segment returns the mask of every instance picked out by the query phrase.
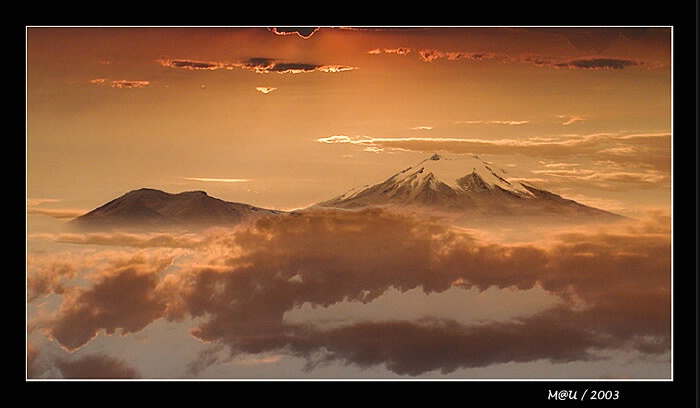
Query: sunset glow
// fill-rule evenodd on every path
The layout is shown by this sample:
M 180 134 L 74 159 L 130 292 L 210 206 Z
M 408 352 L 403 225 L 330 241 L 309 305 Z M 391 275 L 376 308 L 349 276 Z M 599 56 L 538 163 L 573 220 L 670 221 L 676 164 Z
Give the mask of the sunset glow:
M 672 28 L 656 27 L 27 27 L 27 176 L 27 378 L 229 379 L 623 379 L 666 380 L 671 377 L 672 221 Z M 609 214 L 615 221 L 573 222 L 574 214 Z M 86 214 L 99 228 L 86 229 L 70 221 Z

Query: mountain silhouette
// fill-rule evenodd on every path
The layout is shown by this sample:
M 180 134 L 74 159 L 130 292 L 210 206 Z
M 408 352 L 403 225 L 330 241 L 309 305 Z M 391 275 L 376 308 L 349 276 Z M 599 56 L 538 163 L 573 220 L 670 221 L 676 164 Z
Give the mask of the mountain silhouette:
M 144 188 L 131 191 L 69 222 L 73 227 L 86 228 L 122 227 L 137 228 L 172 227 L 205 227 L 219 225 L 234 225 L 266 215 L 281 214 L 282 212 L 253 206 L 248 204 L 229 202 L 209 196 L 205 191 L 191 191 L 174 194 L 155 189 Z
M 272 210 L 243 203 L 229 202 L 209 196 L 205 191 L 191 191 L 174 194 L 155 189 L 145 188 L 131 191 L 69 222 L 70 226 L 85 229 L 121 228 L 154 229 L 169 227 L 202 228 L 213 226 L 227 226 L 254 221 L 264 216 L 279 215 L 299 215 L 308 210 L 323 208 L 351 210 L 369 207 L 408 208 L 423 212 L 448 214 L 455 219 L 468 220 L 473 223 L 501 220 L 532 222 L 589 221 L 609 221 L 624 220 L 624 216 L 576 202 L 512 176 L 509 171 L 481 159 L 477 156 L 453 158 L 435 154 L 414 166 L 407 168 L 380 182 L 356 188 L 338 196 L 303 209 L 291 212 Z

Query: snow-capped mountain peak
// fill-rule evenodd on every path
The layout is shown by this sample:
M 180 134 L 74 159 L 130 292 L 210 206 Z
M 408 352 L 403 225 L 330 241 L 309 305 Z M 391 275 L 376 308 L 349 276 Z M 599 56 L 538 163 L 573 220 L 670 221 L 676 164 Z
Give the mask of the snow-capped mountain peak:
M 583 205 L 520 180 L 512 175 L 505 169 L 475 156 L 450 157 L 434 154 L 415 165 L 399 172 L 383 181 L 351 190 L 330 200 L 316 204 L 315 207 L 358 208 L 369 206 L 400 206 L 427 207 L 432 210 L 464 213 L 472 215 L 544 215 L 548 214 L 583 215 L 613 214 Z

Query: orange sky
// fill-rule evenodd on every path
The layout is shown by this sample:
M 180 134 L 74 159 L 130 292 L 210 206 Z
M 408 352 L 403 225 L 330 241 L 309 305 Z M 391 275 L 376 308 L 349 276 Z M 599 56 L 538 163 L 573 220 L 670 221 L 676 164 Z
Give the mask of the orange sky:
M 107 374 L 125 378 L 408 378 L 668 378 L 671 366 L 669 326 L 671 292 L 671 28 L 461 27 L 321 28 L 311 33 L 282 35 L 265 27 L 82 28 L 27 27 L 27 376 L 53 379 Z M 200 232 L 73 232 L 60 229 L 64 222 L 133 190 L 148 187 L 174 193 L 201 189 L 220 199 L 276 209 L 295 209 L 332 198 L 353 188 L 382 180 L 434 154 L 478 156 L 508 170 L 510 174 L 570 199 L 636 218 L 606 228 L 522 229 L 513 225 L 500 230 L 458 228 L 430 218 L 382 210 L 310 212 L 300 217 L 277 217 L 252 225 Z
M 671 28 L 539 28 L 453 27 L 373 29 L 321 28 L 306 39 L 298 35 L 278 35 L 263 27 L 116 28 L 28 27 L 27 32 L 27 199 L 42 200 L 35 210 L 87 211 L 131 190 L 149 186 L 167 191 L 205 190 L 217 198 L 279 209 L 298 208 L 333 197 L 357 186 L 379 181 L 435 152 L 483 155 L 552 191 L 585 203 L 635 216 L 651 208 L 670 208 L 671 75 Z

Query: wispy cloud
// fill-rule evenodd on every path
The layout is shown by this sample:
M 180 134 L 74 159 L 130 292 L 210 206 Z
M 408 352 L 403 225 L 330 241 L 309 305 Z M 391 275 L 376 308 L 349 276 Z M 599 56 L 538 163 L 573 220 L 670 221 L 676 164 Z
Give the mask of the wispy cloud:
M 307 39 L 309 38 L 321 28 L 319 27 L 272 27 L 267 29 L 278 35 L 297 35 L 302 38 Z
M 382 49 L 375 49 L 368 51 L 368 54 L 379 54 L 383 53 L 390 54 L 405 55 L 411 52 L 411 48 L 395 48 L 389 49 L 386 48 Z
M 150 81 L 140 81 L 120 80 L 115 80 L 117 81 L 113 81 L 109 84 L 114 88 L 140 88 L 145 87 L 150 85 Z
M 86 211 L 82 210 L 70 209 L 58 209 L 36 208 L 28 208 L 27 211 L 28 214 L 37 214 L 59 219 L 71 219 L 83 215 Z
M 167 67 L 178 68 L 183 68 L 193 70 L 209 70 L 226 69 L 230 69 L 234 67 L 234 65 L 229 63 L 217 62 L 205 62 L 201 61 L 181 60 L 157 60 L 160 64 Z
M 59 243 L 68 243 L 86 245 L 111 246 L 142 248 L 176 248 L 191 249 L 200 247 L 206 244 L 200 235 L 188 233 L 136 233 L 114 232 L 98 232 L 93 233 L 61 233 L 57 234 L 43 233 L 31 234 L 29 238 L 44 239 Z
M 57 199 L 37 199 L 27 198 L 27 214 L 37 214 L 59 219 L 68 219 L 77 217 L 85 213 L 85 210 L 77 209 L 55 208 L 46 208 L 38 207 L 45 203 L 57 203 L 61 201 Z
M 322 65 L 303 63 L 299 63 L 281 62 L 273 59 L 265 58 L 253 58 L 243 62 L 239 66 L 242 68 L 254 71 L 257 73 L 268 73 L 272 72 L 281 73 L 299 73 L 312 72 L 320 68 Z
M 620 70 L 628 67 L 632 67 L 644 65 L 643 61 L 637 61 L 625 59 L 607 58 L 594 57 L 563 60 L 548 59 L 537 57 L 526 57 L 521 59 L 521 62 L 528 63 L 538 66 L 554 68 L 583 69 L 597 70 L 608 69 Z
M 256 87 L 256 90 L 264 94 L 267 94 L 276 90 L 278 88 L 274 87 Z
M 590 169 L 585 171 L 596 171 L 596 175 L 586 174 L 584 170 L 570 171 L 542 170 L 540 174 L 560 178 L 566 175 L 581 182 L 588 181 L 588 186 L 593 188 L 616 189 L 611 183 L 622 183 L 629 187 L 645 185 L 649 188 L 668 186 L 670 182 L 670 160 L 671 150 L 669 133 L 646 134 L 599 133 L 595 134 L 577 135 L 573 134 L 547 138 L 501 139 L 492 140 L 437 137 L 381 137 L 336 135 L 318 138 L 317 142 L 327 144 L 346 144 L 358 146 L 366 151 L 378 153 L 388 151 L 446 152 L 456 154 L 522 155 L 539 159 L 558 160 L 565 158 L 576 158 L 585 159 L 592 163 L 605 163 L 605 171 Z M 613 165 L 618 170 L 612 171 Z
M 565 119 L 565 121 L 561 124 L 566 126 L 578 123 L 582 123 L 586 121 L 585 117 L 579 116 L 558 115 L 556 116 L 561 119 Z
M 89 81 L 90 83 L 98 85 L 108 85 L 114 88 L 141 88 L 146 87 L 151 85 L 151 81 L 137 80 L 109 80 L 102 78 L 97 78 Z
M 330 73 L 334 73 L 341 72 L 350 71 L 358 69 L 357 67 L 346 66 L 340 65 L 323 65 L 316 68 L 320 71 Z
M 164 67 L 177 68 L 181 68 L 193 70 L 210 70 L 227 69 L 229 70 L 239 68 L 263 74 L 271 73 L 290 74 L 307 73 L 317 71 L 332 73 L 343 72 L 357 69 L 356 67 L 337 65 L 324 65 L 304 63 L 285 62 L 268 58 L 253 58 L 243 61 L 224 62 L 216 61 L 199 61 L 172 59 L 160 59 L 156 61 Z
M 443 137 L 382 137 L 334 135 L 317 139 L 318 142 L 328 144 L 351 144 L 366 147 L 415 151 L 428 151 L 439 150 L 462 154 L 525 154 L 538 156 L 544 153 L 546 157 L 557 156 L 567 156 L 575 153 L 574 148 L 583 148 L 595 145 L 601 135 L 572 136 L 557 138 L 500 139 L 495 140 L 477 139 L 467 139 Z
M 27 198 L 27 205 L 30 206 L 34 206 L 49 202 L 50 203 L 60 202 L 62 200 L 56 199 L 49 199 L 31 198 Z
M 603 52 L 618 39 L 623 38 L 630 40 L 638 40 L 642 38 L 649 32 L 656 29 L 641 27 L 596 27 L 592 28 L 584 27 L 548 27 L 544 28 L 534 27 L 526 28 L 503 28 L 503 30 L 513 31 L 527 33 L 545 33 L 564 38 L 573 47 L 578 50 L 585 52 L 594 52 L 598 54 Z M 665 30 L 668 28 L 662 28 L 659 30 Z
M 516 125 L 520 125 L 529 124 L 531 121 L 523 120 L 486 120 L 488 121 L 482 120 L 468 120 L 470 121 L 464 120 L 466 121 L 456 121 L 455 124 L 488 124 L 509 125 L 513 126 Z
M 227 178 L 205 178 L 189 177 L 185 177 L 185 180 L 204 182 L 208 182 L 231 183 L 237 183 L 248 182 L 251 180 L 247 179 Z
M 499 58 L 503 58 L 501 54 L 482 52 L 448 52 L 432 49 L 426 49 L 418 51 L 418 54 L 421 59 L 426 62 L 431 62 L 438 59 L 445 58 L 449 60 L 461 60 L 465 59 L 470 60 L 482 60 Z
M 640 188 L 655 188 L 668 182 L 668 175 L 656 171 L 638 172 L 631 172 L 611 171 L 603 172 L 590 169 L 575 168 L 573 169 L 560 169 L 534 170 L 531 172 L 536 175 L 545 175 L 551 177 L 580 182 L 587 182 L 595 184 L 600 188 L 612 188 L 611 183 L 623 183 L 627 185 L 634 185 Z
M 643 61 L 606 57 L 595 56 L 579 58 L 563 59 L 550 58 L 542 56 L 530 56 L 510 55 L 492 52 L 447 51 L 436 49 L 423 49 L 416 52 L 421 61 L 430 63 L 442 59 L 453 61 L 462 60 L 482 61 L 491 60 L 501 63 L 519 63 L 530 64 L 542 67 L 595 70 L 608 69 L 620 70 L 626 68 L 646 65 Z M 393 49 L 374 49 L 367 52 L 370 54 L 387 54 L 391 53 L 401 55 L 405 55 L 412 51 L 408 48 L 397 48 Z
M 333 144 L 350 144 L 366 147 L 418 151 L 426 151 L 441 150 L 461 154 L 521 154 L 544 158 L 573 156 L 585 154 L 612 153 L 617 156 L 629 156 L 632 152 L 639 153 L 650 153 L 651 149 L 656 154 L 670 154 L 670 133 L 649 134 L 597 133 L 580 135 L 575 134 L 547 137 L 535 137 L 519 139 L 470 139 L 442 137 L 383 137 L 334 135 L 317 139 L 318 143 Z M 609 151 L 613 147 L 624 147 L 630 150 L 620 151 Z

